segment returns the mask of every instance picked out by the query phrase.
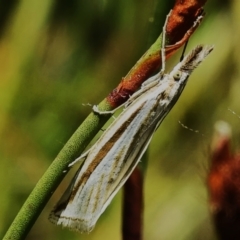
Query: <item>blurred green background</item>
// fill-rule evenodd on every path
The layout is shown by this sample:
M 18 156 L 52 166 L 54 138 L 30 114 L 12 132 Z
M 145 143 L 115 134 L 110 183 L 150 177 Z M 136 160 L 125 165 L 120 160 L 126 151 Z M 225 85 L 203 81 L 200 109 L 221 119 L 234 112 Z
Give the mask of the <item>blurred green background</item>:
M 91 108 L 81 104 L 86 103 L 97 104 L 114 88 L 156 38 L 161 31 L 164 20 L 174 2 L 161 0 L 123 1 L 94 0 L 90 1 L 72 0 L 53 1 L 49 0 L 34 1 L 28 0 L 2 0 L 0 4 L 0 161 L 0 187 L 2 191 L 0 205 L 0 237 L 4 234 L 32 189 L 62 147 L 79 125 L 90 112 Z M 207 193 L 205 182 L 208 166 L 213 125 L 219 119 L 225 120 L 232 126 L 234 146 L 239 146 L 240 132 L 240 119 L 228 111 L 229 107 L 240 115 L 239 99 L 240 81 L 239 67 L 240 63 L 240 1 L 236 0 L 228 1 L 208 0 L 206 7 L 207 15 L 203 23 L 192 37 L 188 46 L 188 51 L 197 44 L 215 44 L 215 50 L 199 68 L 193 73 L 187 86 L 179 101 L 157 131 L 150 146 L 150 156 L 145 182 L 144 239 L 152 240 L 195 239 L 202 240 L 215 239 L 207 204 Z M 97 224 L 96 228 L 88 235 L 82 235 L 55 226 L 48 221 L 48 214 L 64 190 L 71 177 L 67 177 L 56 191 L 26 239 L 84 239 L 88 240 L 103 239 L 121 240 L 121 191 L 115 198 Z M 179 53 L 166 63 L 169 69 L 179 61 Z M 198 134 L 183 128 L 178 122 L 201 132 Z M 157 10 L 157 17 L 151 20 Z

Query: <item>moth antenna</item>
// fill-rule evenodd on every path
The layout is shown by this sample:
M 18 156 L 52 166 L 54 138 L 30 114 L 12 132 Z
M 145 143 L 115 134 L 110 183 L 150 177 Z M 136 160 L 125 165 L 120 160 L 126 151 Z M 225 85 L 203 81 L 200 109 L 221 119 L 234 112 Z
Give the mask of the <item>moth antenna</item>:
M 82 106 L 88 106 L 92 107 L 93 105 L 89 103 L 82 103 Z
M 232 109 L 228 108 L 228 112 L 229 111 L 234 115 L 236 115 L 240 120 L 240 115 L 239 115 L 234 111 Z
M 190 128 L 182 123 L 181 121 L 178 121 L 181 126 L 186 129 L 195 133 L 202 135 L 204 138 L 205 135 L 201 133 L 199 132 L 201 131 Z
M 188 39 L 184 45 L 184 47 L 180 58 L 180 62 L 184 59 L 184 55 L 187 47 L 188 41 Z

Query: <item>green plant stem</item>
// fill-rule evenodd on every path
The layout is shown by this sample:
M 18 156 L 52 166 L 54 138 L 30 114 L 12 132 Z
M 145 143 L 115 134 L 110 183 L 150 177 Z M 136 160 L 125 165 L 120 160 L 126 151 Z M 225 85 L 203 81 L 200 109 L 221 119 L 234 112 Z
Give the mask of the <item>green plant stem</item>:
M 69 170 L 68 166 L 85 148 L 98 131 L 104 124 L 108 120 L 110 116 L 105 116 L 100 118 L 98 115 L 91 113 L 76 131 L 62 149 L 59 153 L 56 158 L 50 166 L 36 185 L 32 192 L 29 196 L 11 225 L 3 239 L 6 240 L 6 239 L 10 240 L 24 239 L 28 233 L 38 217 L 51 196 L 66 174 Z M 100 105 L 101 109 L 108 110 L 111 108 L 104 100 Z

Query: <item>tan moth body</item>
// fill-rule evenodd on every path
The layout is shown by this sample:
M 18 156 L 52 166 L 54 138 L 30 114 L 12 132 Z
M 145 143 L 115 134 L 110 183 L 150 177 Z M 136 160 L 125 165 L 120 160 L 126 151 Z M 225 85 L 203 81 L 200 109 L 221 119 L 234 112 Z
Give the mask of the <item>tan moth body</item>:
M 88 152 L 78 158 L 86 158 L 80 169 L 77 172 L 72 182 L 50 215 L 50 220 L 54 223 L 58 225 L 82 232 L 87 232 L 91 231 L 102 213 L 109 204 L 118 191 L 126 181 L 140 160 L 147 148 L 155 131 L 172 108 L 178 99 L 182 92 L 192 71 L 200 64 L 213 49 L 213 46 L 205 46 L 199 45 L 192 50 L 181 62 L 177 64 L 169 74 L 157 74 L 147 81 L 147 84 L 143 84 L 142 88 L 131 97 L 126 104 L 124 110 L 102 135 Z

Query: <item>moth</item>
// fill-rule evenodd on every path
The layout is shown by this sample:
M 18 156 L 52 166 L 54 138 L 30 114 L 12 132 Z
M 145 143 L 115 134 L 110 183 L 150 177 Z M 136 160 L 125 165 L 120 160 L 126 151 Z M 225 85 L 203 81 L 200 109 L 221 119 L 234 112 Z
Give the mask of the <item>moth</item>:
M 143 83 L 141 89 L 131 96 L 127 102 L 122 112 L 105 131 L 92 147 L 78 158 L 74 163 L 81 159 L 85 159 L 68 188 L 49 216 L 50 221 L 58 225 L 81 232 L 90 232 L 94 227 L 97 221 L 118 191 L 124 184 L 139 162 L 142 156 L 146 150 L 156 130 L 175 104 L 180 96 L 192 72 L 208 55 L 213 50 L 213 46 L 208 46 L 198 45 L 180 62 L 177 64 L 169 74 L 164 74 L 165 66 L 164 46 L 162 50 L 163 68 L 160 72 Z M 95 106 L 94 112 L 102 114 Z

